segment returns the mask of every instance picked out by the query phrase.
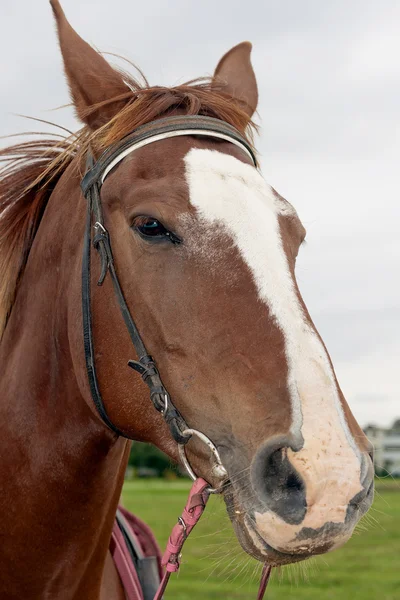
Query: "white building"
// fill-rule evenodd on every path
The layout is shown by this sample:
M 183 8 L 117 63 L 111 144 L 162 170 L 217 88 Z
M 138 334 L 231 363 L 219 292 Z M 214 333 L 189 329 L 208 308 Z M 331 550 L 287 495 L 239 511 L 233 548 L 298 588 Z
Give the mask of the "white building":
M 388 429 L 381 428 L 371 425 L 367 426 L 364 431 L 368 438 L 374 446 L 374 456 L 375 472 L 380 473 L 386 471 L 394 476 L 400 476 L 400 420 L 396 420 L 392 428 Z

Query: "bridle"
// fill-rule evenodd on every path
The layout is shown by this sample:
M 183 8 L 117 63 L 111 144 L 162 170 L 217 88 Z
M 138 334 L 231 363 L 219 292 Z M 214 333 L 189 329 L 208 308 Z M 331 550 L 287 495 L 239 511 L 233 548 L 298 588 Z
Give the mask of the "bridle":
M 207 445 L 214 458 L 213 474 L 221 481 L 228 476 L 216 447 L 205 434 L 188 426 L 183 417 L 176 408 L 163 384 L 155 362 L 148 353 L 125 299 L 117 274 L 113 257 L 109 233 L 105 225 L 100 194 L 102 184 L 107 176 L 128 154 L 148 144 L 165 139 L 180 136 L 200 136 L 227 141 L 241 148 L 257 167 L 256 158 L 252 147 L 236 129 L 227 123 L 214 118 L 196 115 L 168 117 L 143 125 L 106 150 L 96 162 L 90 149 L 87 157 L 86 172 L 80 186 L 87 201 L 87 213 L 82 264 L 82 302 L 84 349 L 87 374 L 93 402 L 102 420 L 115 434 L 130 439 L 110 419 L 105 408 L 99 388 L 96 370 L 91 309 L 91 245 L 98 251 L 101 263 L 101 270 L 97 285 L 101 286 L 109 272 L 122 316 L 139 360 L 129 360 L 128 365 L 141 375 L 148 387 L 153 405 L 163 416 L 178 447 L 181 460 L 194 483 L 189 496 L 187 505 L 172 532 L 163 561 L 166 571 L 154 600 L 160 600 L 171 572 L 179 570 L 181 547 L 203 512 L 210 493 L 220 493 L 224 488 L 212 489 L 206 481 L 196 476 L 186 456 L 185 444 L 194 436 Z M 265 565 L 258 598 L 263 598 L 270 573 L 270 567 Z M 92 240 L 92 226 L 95 232 Z

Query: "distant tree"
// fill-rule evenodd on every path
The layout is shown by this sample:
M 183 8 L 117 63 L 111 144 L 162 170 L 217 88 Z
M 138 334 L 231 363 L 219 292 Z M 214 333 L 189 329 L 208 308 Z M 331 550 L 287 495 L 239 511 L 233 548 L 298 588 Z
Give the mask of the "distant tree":
M 132 448 L 130 453 L 129 462 L 130 465 L 137 468 L 142 468 L 144 467 L 154 469 L 157 471 L 160 476 L 169 471 L 176 471 L 176 466 L 171 461 L 167 455 L 153 445 L 134 441 L 132 444 Z
M 393 424 L 392 429 L 400 431 L 400 419 L 396 419 Z

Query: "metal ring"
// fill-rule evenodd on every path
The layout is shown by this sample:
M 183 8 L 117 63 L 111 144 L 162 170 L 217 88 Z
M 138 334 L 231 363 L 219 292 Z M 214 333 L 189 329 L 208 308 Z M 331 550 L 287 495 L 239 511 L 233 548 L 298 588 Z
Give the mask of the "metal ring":
M 197 437 L 207 445 L 215 459 L 216 463 L 215 467 L 218 468 L 222 477 L 226 476 L 227 472 L 223 464 L 217 448 L 209 438 L 203 433 L 197 430 L 189 428 L 181 432 L 183 436 L 187 435 Z M 181 460 L 187 471 L 191 479 L 194 481 L 198 478 L 192 469 L 186 455 L 185 445 L 181 444 L 178 444 L 178 449 Z M 212 494 L 221 493 L 222 488 L 212 488 L 207 488 L 208 493 Z

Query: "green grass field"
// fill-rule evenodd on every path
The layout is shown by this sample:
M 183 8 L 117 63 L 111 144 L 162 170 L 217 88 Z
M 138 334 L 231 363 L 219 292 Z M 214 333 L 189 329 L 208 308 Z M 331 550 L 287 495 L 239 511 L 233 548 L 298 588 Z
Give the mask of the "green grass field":
M 266 596 L 268 600 L 400 600 L 400 482 L 385 480 L 377 483 L 377 491 L 373 507 L 358 528 L 352 539 L 342 548 L 330 554 L 274 571 Z M 206 599 L 247 600 L 256 598 L 260 569 L 258 563 L 244 554 L 237 543 L 225 511 L 224 503 L 219 497 L 212 497 L 200 522 L 184 547 L 181 571 L 178 576 L 172 576 L 166 600 L 202 600 Z M 166 482 L 159 480 L 139 480 L 125 483 L 123 497 L 125 506 L 144 520 L 152 527 L 163 550 L 171 528 L 184 505 L 190 484 L 186 481 Z

